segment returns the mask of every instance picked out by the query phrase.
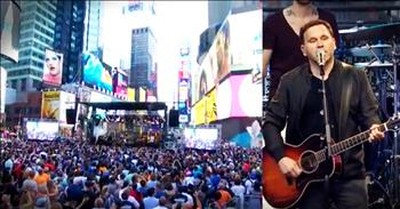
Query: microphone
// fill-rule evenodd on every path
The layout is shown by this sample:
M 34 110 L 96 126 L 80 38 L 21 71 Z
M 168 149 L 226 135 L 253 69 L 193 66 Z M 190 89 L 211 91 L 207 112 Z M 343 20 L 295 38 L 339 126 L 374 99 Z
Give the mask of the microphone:
M 319 66 L 324 66 L 325 62 L 325 51 L 322 49 L 318 49 L 317 52 L 317 61 Z

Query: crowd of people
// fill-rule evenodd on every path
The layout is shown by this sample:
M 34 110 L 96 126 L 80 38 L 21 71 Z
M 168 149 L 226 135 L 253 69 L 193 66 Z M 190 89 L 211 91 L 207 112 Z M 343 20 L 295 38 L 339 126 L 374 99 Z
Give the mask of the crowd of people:
M 229 207 L 242 208 L 261 208 L 261 151 L 253 149 L 246 149 L 225 145 L 216 151 L 210 151 L 187 149 L 170 149 L 146 147 L 132 147 L 97 145 L 85 142 L 72 140 L 47 142 L 27 141 L 15 139 L 1 141 L 0 168 L 1 181 L 0 190 L 1 199 L 0 208 L 33 208 L 37 209 L 52 208 L 76 208 L 80 209 L 105 208 L 159 208 L 225 208 Z M 249 203 L 249 197 L 258 197 L 256 201 Z

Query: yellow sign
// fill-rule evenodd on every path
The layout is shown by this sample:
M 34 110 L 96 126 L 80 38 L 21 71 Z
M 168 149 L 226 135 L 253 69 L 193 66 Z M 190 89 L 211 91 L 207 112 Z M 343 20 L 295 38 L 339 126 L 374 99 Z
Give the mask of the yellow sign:
M 127 90 L 127 100 L 131 102 L 134 102 L 135 100 L 135 89 L 131 88 L 128 87 Z
M 42 95 L 41 114 L 41 118 L 52 119 L 59 120 L 60 112 L 59 110 L 60 106 L 60 92 L 58 91 L 51 91 L 47 92 L 43 92 Z
M 194 112 L 194 125 L 197 125 L 208 124 L 217 120 L 217 116 L 216 97 L 216 92 L 215 88 L 211 91 L 204 97 L 198 102 L 196 103 L 192 109 L 192 112 Z

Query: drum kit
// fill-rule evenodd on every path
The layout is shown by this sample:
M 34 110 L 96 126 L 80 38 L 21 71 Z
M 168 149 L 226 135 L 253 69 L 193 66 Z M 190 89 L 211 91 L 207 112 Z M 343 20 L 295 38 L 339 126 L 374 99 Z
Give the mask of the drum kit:
M 343 41 L 355 46 L 347 50 L 347 53 L 351 58 L 353 65 L 365 69 L 378 100 L 380 102 L 383 118 L 388 119 L 392 115 L 398 115 L 400 107 L 399 101 L 400 97 L 399 69 L 400 49 L 400 23 L 390 23 L 371 27 L 367 27 L 343 30 L 340 34 Z M 400 133 L 395 131 L 386 138 L 377 148 L 377 156 L 374 163 L 376 170 L 374 170 L 369 183 L 369 208 L 400 208 Z

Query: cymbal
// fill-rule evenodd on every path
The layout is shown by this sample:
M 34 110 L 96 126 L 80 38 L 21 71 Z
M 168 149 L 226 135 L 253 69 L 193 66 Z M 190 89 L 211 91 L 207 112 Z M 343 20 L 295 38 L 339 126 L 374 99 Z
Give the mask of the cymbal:
M 388 67 L 392 67 L 393 65 L 394 64 L 387 61 L 385 61 L 382 63 L 379 61 L 373 61 L 375 62 L 370 63 L 372 62 L 366 62 L 354 63 L 354 66 L 359 67 L 371 68 Z
M 392 46 L 387 44 L 377 44 L 375 45 L 367 45 L 360 47 L 355 47 L 350 49 L 350 53 L 351 52 L 353 56 L 362 57 L 372 57 L 375 55 L 369 50 L 371 50 L 377 55 L 390 55 Z
M 367 27 L 363 26 L 363 27 L 340 30 L 340 34 L 342 38 L 346 41 L 373 39 L 377 40 L 388 39 L 393 38 L 393 36 L 399 36 L 400 32 L 400 23 L 390 23 L 386 24 L 378 25 Z

